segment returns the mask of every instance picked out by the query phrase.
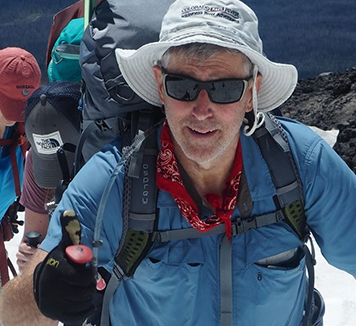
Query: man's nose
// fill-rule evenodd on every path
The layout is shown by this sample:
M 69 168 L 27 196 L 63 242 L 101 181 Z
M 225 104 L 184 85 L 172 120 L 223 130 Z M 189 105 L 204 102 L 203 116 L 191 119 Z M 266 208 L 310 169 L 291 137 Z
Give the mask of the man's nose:
M 194 103 L 193 115 L 199 120 L 203 120 L 211 116 L 212 114 L 212 109 L 211 105 L 212 103 L 209 98 L 207 91 L 205 89 L 201 89 L 198 94 L 198 96 Z

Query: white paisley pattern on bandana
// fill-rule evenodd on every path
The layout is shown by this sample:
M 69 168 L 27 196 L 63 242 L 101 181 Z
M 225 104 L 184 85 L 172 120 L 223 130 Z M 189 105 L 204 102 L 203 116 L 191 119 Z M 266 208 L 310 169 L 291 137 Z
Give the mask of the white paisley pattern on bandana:
M 162 128 L 161 139 L 162 146 L 157 159 L 157 171 L 156 175 L 157 185 L 159 189 L 169 192 L 175 200 L 182 215 L 190 224 L 194 228 L 202 232 L 207 231 L 224 222 L 225 224 L 226 235 L 230 241 L 231 235 L 231 215 L 236 205 L 242 169 L 242 163 L 241 146 L 239 142 L 232 170 L 229 177 L 226 182 L 226 187 L 223 193 L 223 200 L 219 195 L 212 193 L 205 194 L 205 197 L 208 202 L 215 210 L 214 214 L 204 221 L 199 218 L 198 209 L 197 205 L 188 193 L 183 183 L 174 153 L 174 150 L 167 121 L 166 120 Z

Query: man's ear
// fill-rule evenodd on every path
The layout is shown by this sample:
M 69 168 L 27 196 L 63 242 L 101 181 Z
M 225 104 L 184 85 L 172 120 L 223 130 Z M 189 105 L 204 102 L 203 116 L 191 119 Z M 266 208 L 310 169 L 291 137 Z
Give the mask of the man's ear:
M 253 108 L 253 98 L 252 94 L 253 90 L 253 81 L 249 82 L 248 91 L 250 94 L 247 105 L 246 106 L 245 112 L 250 112 Z M 256 91 L 258 95 L 260 88 L 262 84 L 262 80 L 263 78 L 261 74 L 259 72 L 256 77 Z
M 158 89 L 158 93 L 160 98 L 161 103 L 164 105 L 164 87 L 163 83 L 161 67 L 160 67 L 157 65 L 156 65 L 152 67 L 153 73 L 156 80 L 157 85 Z
M 260 88 L 262 84 L 262 80 L 263 78 L 261 73 L 258 73 L 256 79 L 256 85 L 257 95 L 259 92 Z

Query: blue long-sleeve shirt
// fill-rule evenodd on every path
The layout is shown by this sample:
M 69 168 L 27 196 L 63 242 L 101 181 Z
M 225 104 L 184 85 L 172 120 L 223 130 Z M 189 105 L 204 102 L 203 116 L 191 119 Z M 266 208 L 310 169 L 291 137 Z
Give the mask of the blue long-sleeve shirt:
M 220 285 L 220 248 L 223 235 L 214 235 L 195 239 L 189 239 L 154 244 L 151 250 L 139 266 L 133 278 L 123 282 L 114 295 L 110 307 L 112 325 L 219 325 L 221 296 Z M 305 258 L 301 250 L 301 241 L 286 223 L 282 222 L 255 229 L 231 239 L 233 325 L 291 325 L 296 326 L 301 324 L 306 290 Z M 281 119 L 302 181 L 307 221 L 327 261 L 336 267 L 356 276 L 356 199 L 356 176 L 326 142 L 313 132 L 310 128 L 293 121 Z M 120 159 L 120 145 L 114 142 L 93 157 L 72 181 L 51 221 L 48 234 L 40 248 L 49 251 L 57 245 L 61 237 L 59 217 L 63 210 L 72 209 L 77 213 L 82 225 L 83 243 L 91 247 L 96 216 L 101 196 L 114 168 Z M 276 191 L 265 163 L 257 145 L 251 137 L 246 137 L 241 133 L 243 164 L 251 197 L 254 203 L 251 215 L 260 215 L 276 210 L 272 198 Z M 110 194 L 105 211 L 101 236 L 104 245 L 99 251 L 99 265 L 111 271 L 121 235 L 122 221 L 121 213 L 122 207 L 123 176 L 119 175 Z M 191 227 L 181 214 L 173 198 L 166 192 L 160 190 L 158 199 L 159 215 L 159 231 Z M 279 267 L 269 268 L 256 263 L 262 259 L 299 248 L 300 254 L 299 263 L 289 268 Z M 236 207 L 232 219 L 239 217 L 240 213 Z

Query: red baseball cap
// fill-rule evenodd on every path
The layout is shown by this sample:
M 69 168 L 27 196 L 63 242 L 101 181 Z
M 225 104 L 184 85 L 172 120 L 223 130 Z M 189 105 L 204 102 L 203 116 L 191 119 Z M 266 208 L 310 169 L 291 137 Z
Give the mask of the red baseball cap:
M 25 50 L 17 47 L 8 47 L 0 50 L 0 109 L 3 115 L 7 120 L 19 122 L 24 122 L 24 113 L 26 101 L 33 92 L 40 86 L 41 78 L 41 73 L 40 68 L 34 56 Z

